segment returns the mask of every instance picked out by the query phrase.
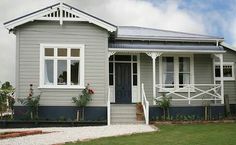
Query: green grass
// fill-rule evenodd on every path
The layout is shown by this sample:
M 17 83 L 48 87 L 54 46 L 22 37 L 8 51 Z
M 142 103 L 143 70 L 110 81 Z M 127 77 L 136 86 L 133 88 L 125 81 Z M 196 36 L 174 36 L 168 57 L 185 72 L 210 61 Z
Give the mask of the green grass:
M 147 133 L 128 135 L 129 136 L 111 137 L 103 138 L 82 142 L 72 143 L 68 143 L 65 145 L 236 145 L 236 123 L 231 123 L 233 124 L 211 124 L 189 125 L 163 125 L 159 126 L 160 131 L 158 132 Z

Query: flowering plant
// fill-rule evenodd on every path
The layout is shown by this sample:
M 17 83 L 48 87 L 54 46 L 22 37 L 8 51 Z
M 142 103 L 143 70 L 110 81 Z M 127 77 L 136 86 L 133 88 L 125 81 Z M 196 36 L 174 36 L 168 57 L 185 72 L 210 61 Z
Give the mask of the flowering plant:
M 88 102 L 92 100 L 91 98 L 91 94 L 92 95 L 94 94 L 94 90 L 93 90 L 89 88 L 89 84 L 86 84 L 88 85 L 84 88 L 86 89 L 83 89 L 82 94 L 78 97 L 73 97 L 72 99 L 73 103 L 75 103 L 77 107 L 85 107 L 88 103 Z
M 90 89 L 89 84 L 87 84 L 87 86 L 83 90 L 81 95 L 77 97 L 73 97 L 72 99 L 73 103 L 75 103 L 76 106 L 80 108 L 81 108 L 80 111 L 80 113 L 82 117 L 83 120 L 84 118 L 84 108 L 88 103 L 88 102 L 92 100 L 91 95 L 92 95 L 94 94 L 94 90 Z

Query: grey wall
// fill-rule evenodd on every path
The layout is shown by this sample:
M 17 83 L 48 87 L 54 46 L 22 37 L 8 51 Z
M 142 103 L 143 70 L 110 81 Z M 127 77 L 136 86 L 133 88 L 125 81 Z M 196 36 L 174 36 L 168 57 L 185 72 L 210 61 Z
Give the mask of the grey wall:
M 78 96 L 81 90 L 57 89 L 37 89 L 39 85 L 39 71 L 40 43 L 72 44 L 85 44 L 85 84 L 90 83 L 92 88 L 95 90 L 95 95 L 92 96 L 92 100 L 89 106 L 105 106 L 106 97 L 107 91 L 107 80 L 106 71 L 107 67 L 106 62 L 107 62 L 108 38 L 108 32 L 105 30 L 92 24 L 83 22 L 65 22 L 61 27 L 58 22 L 44 22 L 37 21 L 28 23 L 21 26 L 16 29 L 17 43 L 17 81 L 16 79 L 17 85 L 17 97 L 24 97 L 28 96 L 29 84 L 33 84 L 35 91 L 35 95 L 40 93 L 40 90 L 42 93 L 40 103 L 41 106 L 72 106 L 71 97 Z

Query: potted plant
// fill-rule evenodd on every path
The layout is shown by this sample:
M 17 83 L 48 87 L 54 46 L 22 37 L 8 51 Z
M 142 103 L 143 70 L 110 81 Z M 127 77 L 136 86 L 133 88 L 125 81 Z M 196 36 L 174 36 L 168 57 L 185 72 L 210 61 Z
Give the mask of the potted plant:
M 87 86 L 83 90 L 81 95 L 77 97 L 73 97 L 72 100 L 78 108 L 77 113 L 77 121 L 82 120 L 84 120 L 84 110 L 85 106 L 89 103 L 88 102 L 92 100 L 91 97 L 92 94 L 93 96 L 94 92 L 93 90 L 89 88 L 89 84 L 87 84 Z
M 144 115 L 142 103 L 140 102 L 139 101 L 136 105 L 136 118 L 138 121 L 142 121 L 144 119 Z

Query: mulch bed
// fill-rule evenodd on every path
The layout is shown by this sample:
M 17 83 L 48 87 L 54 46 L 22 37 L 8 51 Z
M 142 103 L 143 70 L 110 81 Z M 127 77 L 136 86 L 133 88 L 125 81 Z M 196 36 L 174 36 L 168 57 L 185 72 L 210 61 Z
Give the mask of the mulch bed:
M 151 124 L 160 125 L 176 124 L 201 124 L 216 123 L 235 123 L 236 121 L 234 120 L 218 120 L 210 121 L 200 120 L 198 121 L 154 121 L 150 122 Z
M 41 134 L 50 133 L 48 132 L 44 132 L 41 130 L 31 130 L 27 131 L 18 131 L 6 132 L 0 133 L 0 139 L 12 138 L 17 137 L 25 136 L 32 135 Z

